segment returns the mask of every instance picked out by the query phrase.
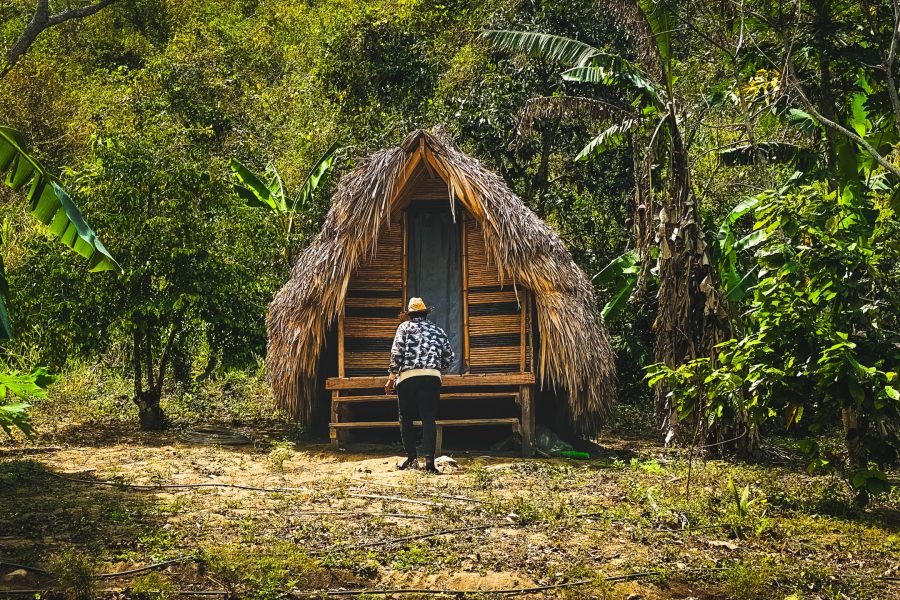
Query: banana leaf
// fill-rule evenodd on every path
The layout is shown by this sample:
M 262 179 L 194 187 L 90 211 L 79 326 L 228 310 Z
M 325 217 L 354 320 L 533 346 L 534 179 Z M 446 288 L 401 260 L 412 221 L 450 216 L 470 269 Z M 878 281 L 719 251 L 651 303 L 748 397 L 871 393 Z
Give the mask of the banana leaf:
M 608 320 L 614 317 L 623 309 L 632 293 L 637 282 L 639 270 L 637 253 L 631 250 L 614 259 L 605 267 L 593 277 L 594 282 L 602 288 L 612 288 L 613 297 L 606 304 L 602 310 L 601 315 L 604 320 Z
M 622 122 L 614 124 L 604 130 L 584 147 L 574 159 L 576 161 L 586 161 L 612 148 L 621 146 L 626 140 L 625 134 L 635 127 L 639 122 L 633 119 L 626 118 Z
M 589 45 L 570 38 L 548 34 L 521 31 L 499 30 L 479 30 L 479 37 L 483 38 L 499 49 L 516 52 L 521 52 L 572 65 L 582 65 L 594 56 L 601 54 L 599 50 Z
M 329 147 L 312 168 L 296 197 L 294 203 L 292 210 L 296 210 L 298 206 L 302 209 L 308 206 L 312 195 L 332 168 L 338 151 L 340 148 L 339 142 L 335 142 Z
M 278 214 L 287 213 L 287 206 L 279 177 L 273 177 L 269 183 L 264 182 L 247 167 L 236 158 L 231 158 L 230 167 L 235 176 L 242 185 L 235 184 L 234 189 L 235 193 L 246 201 L 248 205 L 261 208 L 266 208 Z
M 29 212 L 39 221 L 48 227 L 51 233 L 67 246 L 88 260 L 91 272 L 111 270 L 121 273 L 122 269 L 89 226 L 78 208 L 58 182 L 37 159 L 27 153 L 20 133 L 10 128 L 0 126 L 0 173 L 6 173 L 5 184 L 14 190 L 28 189 Z
M 723 164 L 727 166 L 746 166 L 760 164 L 785 164 L 792 165 L 803 172 L 808 173 L 819 167 L 819 157 L 817 153 L 807 148 L 788 143 L 776 142 L 762 142 L 754 145 L 746 144 L 718 152 Z

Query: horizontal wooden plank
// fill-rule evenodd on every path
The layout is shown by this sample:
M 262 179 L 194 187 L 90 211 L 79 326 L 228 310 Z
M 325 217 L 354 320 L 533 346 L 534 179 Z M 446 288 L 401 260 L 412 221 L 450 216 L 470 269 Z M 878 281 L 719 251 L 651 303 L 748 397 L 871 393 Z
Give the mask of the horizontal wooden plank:
M 469 335 L 472 336 L 505 333 L 521 333 L 521 314 L 516 315 L 492 316 L 469 316 Z
M 469 419 L 447 420 L 437 420 L 436 423 L 439 427 L 458 426 L 479 426 L 502 425 L 519 425 L 519 418 L 493 418 L 491 419 Z M 369 428 L 392 427 L 399 427 L 399 421 L 373 421 L 369 422 L 334 422 L 330 423 L 330 427 L 339 429 L 350 428 Z M 421 427 L 421 421 L 414 421 L 414 426 Z
M 442 379 L 442 387 L 455 387 L 509 385 L 528 385 L 536 383 L 534 373 L 526 372 L 511 372 L 502 373 L 482 374 L 452 374 L 444 375 Z M 326 389 L 330 390 L 341 389 L 365 389 L 380 388 L 384 386 L 386 377 L 335 377 L 326 379 Z
M 394 298 L 369 298 L 349 297 L 345 298 L 345 307 L 363 308 L 372 307 L 384 307 L 392 309 L 392 316 L 397 316 L 403 308 L 402 299 L 398 297 Z
M 346 368 L 370 368 L 381 369 L 387 374 L 390 358 L 390 347 L 385 350 L 380 352 L 345 352 L 344 363 Z
M 512 347 L 498 348 L 472 348 L 470 351 L 470 365 L 487 365 L 514 364 L 518 365 L 520 360 L 520 347 Z
M 368 338 L 388 338 L 393 339 L 400 322 L 399 318 L 381 319 L 350 317 L 345 317 L 344 326 L 344 333 L 347 338 L 353 337 Z
M 486 292 L 469 289 L 469 300 L 470 304 L 498 303 L 518 303 L 524 300 L 521 288 L 518 297 L 513 289 L 510 288 L 504 291 Z
M 473 392 L 471 393 L 453 393 L 447 394 L 443 392 L 440 396 L 440 400 L 451 401 L 508 398 L 512 399 L 518 397 L 518 392 Z M 332 398 L 332 402 L 341 403 L 356 403 L 386 401 L 397 401 L 396 393 L 391 395 L 358 395 Z

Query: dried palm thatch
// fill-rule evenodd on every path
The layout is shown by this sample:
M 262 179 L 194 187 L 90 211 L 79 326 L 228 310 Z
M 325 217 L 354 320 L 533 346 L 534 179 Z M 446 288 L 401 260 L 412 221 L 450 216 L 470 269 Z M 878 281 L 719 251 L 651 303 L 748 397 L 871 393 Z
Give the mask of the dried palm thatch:
M 572 431 L 582 435 L 594 435 L 615 399 L 615 362 L 608 335 L 600 319 L 592 287 L 587 277 L 576 265 L 559 237 L 519 200 L 502 179 L 459 150 L 447 135 L 419 130 L 410 134 L 401 146 L 376 152 L 340 180 L 321 233 L 295 263 L 290 279 L 273 300 L 267 322 L 269 342 L 267 360 L 268 373 L 277 402 L 301 422 L 309 423 L 315 400 L 316 370 L 328 327 L 342 311 L 352 272 L 374 249 L 382 227 L 388 226 L 391 207 L 419 164 L 423 161 L 447 183 L 451 193 L 483 227 L 486 249 L 503 279 L 528 288 L 534 295 L 540 338 L 537 377 L 542 384 L 564 389 Z

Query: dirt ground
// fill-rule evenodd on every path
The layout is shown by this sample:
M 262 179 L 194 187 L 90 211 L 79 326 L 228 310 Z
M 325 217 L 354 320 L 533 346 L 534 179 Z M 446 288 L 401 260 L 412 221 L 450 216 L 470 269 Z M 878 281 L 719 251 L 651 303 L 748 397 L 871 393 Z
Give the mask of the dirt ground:
M 242 446 L 211 446 L 184 442 L 176 432 L 144 435 L 122 427 L 50 434 L 26 444 L 0 446 L 0 593 L 44 597 L 175 597 L 197 592 L 244 598 L 323 597 L 349 590 L 379 590 L 379 597 L 434 597 L 427 590 L 459 592 L 455 597 L 604 598 L 638 599 L 693 598 L 900 598 L 900 545 L 897 498 L 889 498 L 863 512 L 853 508 L 839 481 L 806 475 L 793 464 L 749 464 L 716 460 L 695 461 L 642 440 L 606 436 L 592 460 L 532 459 L 449 451 L 458 464 L 439 475 L 395 470 L 397 446 L 355 446 L 336 452 L 324 444 L 287 442 L 285 432 L 261 427 L 240 428 L 254 443 Z M 178 562 L 118 577 L 112 574 L 178 558 Z M 743 510 L 728 483 L 749 491 Z

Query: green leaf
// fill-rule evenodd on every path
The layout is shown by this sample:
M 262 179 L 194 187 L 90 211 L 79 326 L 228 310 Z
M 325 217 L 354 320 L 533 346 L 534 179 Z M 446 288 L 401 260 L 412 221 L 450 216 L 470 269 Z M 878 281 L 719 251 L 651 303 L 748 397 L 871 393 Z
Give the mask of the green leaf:
M 236 158 L 232 158 L 230 162 L 231 170 L 242 186 L 235 186 L 235 192 L 251 206 L 266 208 L 277 214 L 281 214 L 287 209 L 283 198 L 277 198 L 268 184 L 261 179 Z
M 858 490 L 865 490 L 873 494 L 879 494 L 884 493 L 890 490 L 890 485 L 885 474 L 881 471 L 877 469 L 863 469 L 853 473 L 851 479 L 851 483 L 854 488 Z
M 335 142 L 330 146 L 314 165 L 307 176 L 295 200 L 291 210 L 295 212 L 298 206 L 302 208 L 307 207 L 315 191 L 320 185 L 328 173 L 333 167 L 337 153 L 340 148 L 339 142 Z
M 57 181 L 38 160 L 25 151 L 21 134 L 12 128 L 0 127 L 0 173 L 6 172 L 5 184 L 15 190 L 28 189 L 27 194 L 30 214 L 43 224 L 64 244 L 88 260 L 90 272 L 113 270 L 121 274 L 122 270 L 87 223 L 76 205 Z
M 664 92 L 644 72 L 640 67 L 617 55 L 598 52 L 587 60 L 585 64 L 571 68 L 563 72 L 562 76 L 564 80 L 588 84 L 613 85 L 620 86 L 624 84 L 631 88 L 632 92 L 646 99 L 651 105 L 661 109 L 664 104 L 663 100 Z
M 479 30 L 478 35 L 489 42 L 498 49 L 516 52 L 521 52 L 572 65 L 582 65 L 592 57 L 601 54 L 599 50 L 589 45 L 570 38 L 548 34 L 519 31 L 503 30 Z
M 891 386 L 885 386 L 884 391 L 887 396 L 891 399 L 895 401 L 900 401 L 900 392 L 895 388 Z
M 632 250 L 621 255 L 612 261 L 592 278 L 603 288 L 610 284 L 614 284 L 613 297 L 603 308 L 601 315 L 604 320 L 612 318 L 623 309 L 632 293 L 637 282 L 637 275 L 639 270 L 637 253 Z
M 626 138 L 625 134 L 631 130 L 637 125 L 638 121 L 631 119 L 625 119 L 620 123 L 614 124 L 603 131 L 585 146 L 574 159 L 576 161 L 586 161 L 614 147 L 619 147 L 625 142 Z
M 819 129 L 820 125 L 817 120 L 808 113 L 799 109 L 793 108 L 788 111 L 786 116 L 786 120 L 789 124 L 794 125 L 802 129 L 805 133 L 810 134 Z
M 868 112 L 865 105 L 868 98 L 866 94 L 862 93 L 857 93 L 852 97 L 851 104 L 851 112 L 850 123 L 853 128 L 860 137 L 865 137 L 867 131 L 871 128 L 872 124 L 868 117 Z
M 14 404 L 0 405 L 0 428 L 11 438 L 13 426 L 23 432 L 26 436 L 31 437 L 34 433 L 27 411 L 30 405 L 24 402 L 12 403 Z
M 746 144 L 727 149 L 719 152 L 719 156 L 725 166 L 747 166 L 761 164 L 785 164 L 792 165 L 804 172 L 814 171 L 819 165 L 819 154 L 807 148 L 793 144 L 780 142 L 761 142 L 754 145 Z

